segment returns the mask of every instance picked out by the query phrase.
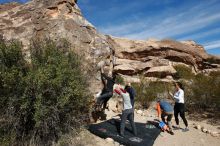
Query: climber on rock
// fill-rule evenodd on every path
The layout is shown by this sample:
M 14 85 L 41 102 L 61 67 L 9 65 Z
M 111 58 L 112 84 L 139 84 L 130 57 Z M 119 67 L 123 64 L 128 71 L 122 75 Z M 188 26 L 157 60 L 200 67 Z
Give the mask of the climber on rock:
M 102 108 L 102 110 L 106 109 L 107 103 L 109 99 L 113 96 L 113 87 L 115 83 L 116 75 L 116 74 L 113 70 L 112 76 L 109 75 L 108 77 L 104 72 L 102 68 L 101 69 L 101 79 L 103 84 L 103 88 L 101 93 L 99 97 L 97 99 L 97 103 L 95 104 Z

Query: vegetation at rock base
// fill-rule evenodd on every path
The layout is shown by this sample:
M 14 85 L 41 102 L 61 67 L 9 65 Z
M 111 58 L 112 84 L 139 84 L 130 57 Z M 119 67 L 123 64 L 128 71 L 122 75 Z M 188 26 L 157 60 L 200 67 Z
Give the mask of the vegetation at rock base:
M 149 107 L 150 103 L 156 99 L 157 98 L 163 98 L 165 95 L 167 90 L 166 88 L 166 84 L 160 81 L 154 81 L 156 82 L 148 81 L 142 77 L 141 81 L 142 82 L 138 84 L 136 83 L 131 85 L 135 88 L 136 92 L 136 96 L 135 100 L 140 103 L 144 107 Z
M 174 79 L 182 79 L 180 78 L 187 79 L 192 79 L 194 76 L 193 72 L 192 74 L 192 69 L 184 65 L 177 65 L 175 66 L 174 67 L 176 71 L 177 71 L 174 76 Z
M 196 111 L 199 112 L 203 111 L 201 112 L 207 111 L 212 113 L 216 111 L 220 111 L 220 71 L 212 72 L 208 75 L 201 73 L 196 74 L 192 73 L 191 69 L 183 65 L 177 65 L 179 66 L 174 66 L 177 71 L 175 75 L 175 77 L 176 81 L 180 81 L 183 85 L 184 86 L 185 98 L 186 107 L 189 112 L 192 113 Z M 133 84 L 134 88 L 136 89 L 137 95 L 136 100 L 143 106 L 144 106 L 148 107 L 151 101 L 155 100 L 157 98 L 168 98 L 168 95 L 169 96 L 167 91 L 175 91 L 175 87 L 174 87 L 173 83 L 163 83 L 158 81 L 154 82 L 152 82 L 146 81 L 143 77 L 140 84 Z M 220 118 L 220 116 L 219 112 L 216 112 L 216 117 Z
M 123 78 L 121 76 L 117 75 L 115 81 L 117 84 L 125 84 L 125 82 Z
M 177 71 L 178 79 L 182 81 L 182 82 L 185 87 L 185 93 L 186 103 L 189 109 L 190 108 L 205 110 L 209 108 L 220 109 L 219 102 L 220 104 L 220 72 L 216 71 L 217 72 L 211 72 L 211 73 L 207 75 L 202 73 L 194 74 L 192 72 L 190 68 L 181 65 L 174 67 Z
M 87 117 L 89 110 L 89 104 L 90 100 L 87 88 L 87 79 L 82 71 L 81 62 L 80 63 L 81 58 L 71 50 L 70 44 L 64 41 L 58 45 L 54 42 L 49 40 L 42 42 L 34 42 L 31 47 L 30 60 L 26 61 L 22 53 L 22 45 L 15 41 L 7 43 L 1 40 L 0 43 L 0 110 L 0 145 L 51 145 L 53 141 L 58 141 L 62 134 L 68 133 L 71 130 L 76 130 L 85 123 L 85 117 Z
M 188 106 L 192 105 L 194 106 L 190 106 L 196 109 L 201 109 L 205 110 L 209 108 L 220 109 L 220 72 L 212 72 L 209 76 L 202 74 L 197 74 L 193 80 L 193 82 L 186 87 L 192 91 L 190 92 L 189 90 L 188 97 L 190 102 L 188 102 Z

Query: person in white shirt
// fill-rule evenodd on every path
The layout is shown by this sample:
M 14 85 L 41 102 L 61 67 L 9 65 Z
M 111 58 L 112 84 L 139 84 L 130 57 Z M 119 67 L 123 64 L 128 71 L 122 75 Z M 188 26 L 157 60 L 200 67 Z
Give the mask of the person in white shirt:
M 136 127 L 134 121 L 134 112 L 130 99 L 129 93 L 119 85 L 115 85 L 114 88 L 114 92 L 117 93 L 117 94 L 122 96 L 123 100 L 123 109 L 121 118 L 120 129 L 120 134 L 123 138 L 125 136 L 124 133 L 126 122 L 127 118 L 129 120 L 133 131 L 133 133 L 136 137 L 137 136 L 137 132 Z
M 186 131 L 190 130 L 188 128 L 188 123 L 185 117 L 185 112 L 184 97 L 184 92 L 182 84 L 180 82 L 176 82 L 175 84 L 176 88 L 176 90 L 173 96 L 174 100 L 175 100 L 174 111 L 174 115 L 177 127 L 179 127 L 179 121 L 178 116 L 179 114 L 182 119 L 186 127 L 185 130 Z

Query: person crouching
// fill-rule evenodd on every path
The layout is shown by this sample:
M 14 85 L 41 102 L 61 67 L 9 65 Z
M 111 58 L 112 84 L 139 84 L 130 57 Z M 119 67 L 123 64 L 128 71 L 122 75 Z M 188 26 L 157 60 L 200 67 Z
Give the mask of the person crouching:
M 171 135 L 175 135 L 174 134 L 172 130 L 172 126 L 171 122 L 173 115 L 173 108 L 171 104 L 166 101 L 160 100 L 158 100 L 157 103 L 156 107 L 158 115 L 159 118 L 161 115 L 161 118 L 163 122 L 168 124 L 168 131 L 167 129 L 168 133 L 170 133 Z M 165 118 L 165 117 L 167 117 L 166 121 Z

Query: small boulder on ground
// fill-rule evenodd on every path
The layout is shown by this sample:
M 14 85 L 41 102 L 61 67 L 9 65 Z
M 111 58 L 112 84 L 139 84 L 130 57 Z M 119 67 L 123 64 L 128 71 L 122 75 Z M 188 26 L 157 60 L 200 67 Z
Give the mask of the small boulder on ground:
M 214 132 L 209 133 L 214 137 L 218 137 L 219 135 L 219 133 L 214 131 Z
M 137 110 L 136 114 L 137 113 L 138 114 L 142 114 L 144 112 L 141 110 Z
M 114 144 L 114 146 L 120 146 L 120 143 L 119 143 L 115 141 Z
M 196 129 L 201 130 L 201 125 L 196 125 L 195 127 Z
M 108 142 L 114 142 L 114 140 L 113 139 L 108 137 L 109 138 L 104 139 Z
M 202 132 L 207 133 L 208 130 L 205 128 L 204 129 L 203 127 Z

